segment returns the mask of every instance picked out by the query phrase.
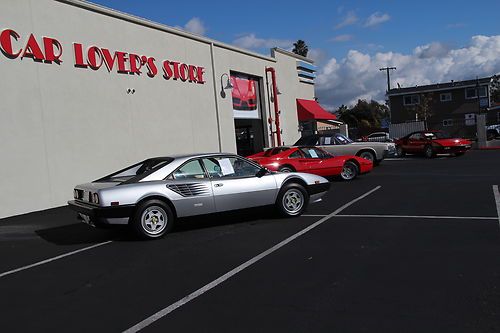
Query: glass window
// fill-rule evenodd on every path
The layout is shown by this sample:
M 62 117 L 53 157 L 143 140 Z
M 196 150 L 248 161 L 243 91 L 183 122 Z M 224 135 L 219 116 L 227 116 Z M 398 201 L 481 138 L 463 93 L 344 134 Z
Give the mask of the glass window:
M 466 98 L 468 99 L 477 98 L 477 89 L 476 87 L 466 88 Z M 486 86 L 480 86 L 479 89 L 479 96 L 482 97 L 487 97 L 487 91 Z
M 172 177 L 175 179 L 201 179 L 205 178 L 205 173 L 201 165 L 199 160 L 194 160 L 185 164 L 175 171 L 173 172 Z
M 415 105 L 420 104 L 420 96 L 418 95 L 407 95 L 409 96 L 404 96 L 404 102 L 403 100 L 404 105 Z
M 335 137 L 336 141 L 340 144 L 345 144 L 352 143 L 353 141 L 345 136 L 341 134 L 336 134 Z
M 203 162 L 208 171 L 210 176 L 214 178 L 247 177 L 254 177 L 261 168 L 243 159 L 234 157 L 214 157 L 212 158 L 207 158 L 203 159 Z
M 300 150 L 296 150 L 296 151 L 289 155 L 289 158 L 302 158 L 302 156 L 300 152 Z
M 320 145 L 331 145 L 335 144 L 335 140 L 330 136 L 323 136 L 318 139 L 320 139 L 319 142 Z
M 270 149 L 265 152 L 264 156 L 268 157 L 271 156 L 278 154 L 285 151 L 289 149 L 288 147 L 279 147 L 271 149 Z
M 421 133 L 416 133 L 412 134 L 409 138 L 409 139 L 416 140 L 420 140 L 422 137 Z
M 173 161 L 173 158 L 165 158 L 155 158 L 149 159 L 126 168 L 115 173 L 107 176 L 98 181 L 112 181 L 121 182 L 131 180 L 136 177 L 141 176 L 151 171 L 157 170 Z
M 323 150 L 311 147 L 306 147 L 299 149 L 306 158 L 318 159 L 322 159 L 331 157 L 330 155 L 323 151 Z
M 452 100 L 452 94 L 450 93 L 444 93 L 440 94 L 440 101 L 443 102 L 447 102 Z
M 443 126 L 453 126 L 453 119 L 446 119 L 444 120 L 443 121 Z

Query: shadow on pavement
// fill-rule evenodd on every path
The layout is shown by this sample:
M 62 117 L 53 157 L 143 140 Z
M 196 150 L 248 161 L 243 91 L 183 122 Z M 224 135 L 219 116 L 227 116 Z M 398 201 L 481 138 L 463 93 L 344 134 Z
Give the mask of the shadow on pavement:
M 106 229 L 100 229 L 94 228 L 83 223 L 76 223 L 73 224 L 43 229 L 35 230 L 36 235 L 37 235 L 45 241 L 59 245 L 91 244 L 92 244 L 114 239 L 120 236 L 120 234 L 127 233 L 129 232 L 122 227 Z

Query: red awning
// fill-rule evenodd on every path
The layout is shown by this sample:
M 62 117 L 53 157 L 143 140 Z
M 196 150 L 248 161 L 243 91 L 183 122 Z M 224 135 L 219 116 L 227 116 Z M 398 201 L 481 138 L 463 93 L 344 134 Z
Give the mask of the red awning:
M 320 120 L 337 120 L 336 116 L 330 113 L 325 110 L 314 100 L 297 99 L 297 112 L 299 121 Z

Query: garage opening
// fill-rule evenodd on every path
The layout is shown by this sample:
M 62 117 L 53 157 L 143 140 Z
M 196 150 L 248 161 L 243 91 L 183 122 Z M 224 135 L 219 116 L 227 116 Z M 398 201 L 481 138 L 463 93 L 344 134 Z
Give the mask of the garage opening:
M 230 77 L 231 83 L 233 87 L 232 92 L 233 113 L 235 124 L 235 132 L 237 151 L 238 155 L 247 156 L 262 151 L 266 145 L 265 138 L 265 128 L 263 123 L 262 110 L 262 90 L 261 79 L 246 74 L 231 72 Z

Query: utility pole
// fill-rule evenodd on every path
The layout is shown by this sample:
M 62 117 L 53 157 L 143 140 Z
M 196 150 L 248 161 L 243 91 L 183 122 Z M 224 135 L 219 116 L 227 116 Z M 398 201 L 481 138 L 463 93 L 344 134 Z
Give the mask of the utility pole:
M 378 70 L 382 71 L 386 71 L 387 73 L 387 93 L 389 92 L 391 88 L 390 87 L 390 70 L 396 70 L 396 67 L 384 67 L 386 68 L 381 68 Z

